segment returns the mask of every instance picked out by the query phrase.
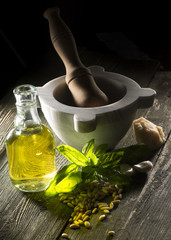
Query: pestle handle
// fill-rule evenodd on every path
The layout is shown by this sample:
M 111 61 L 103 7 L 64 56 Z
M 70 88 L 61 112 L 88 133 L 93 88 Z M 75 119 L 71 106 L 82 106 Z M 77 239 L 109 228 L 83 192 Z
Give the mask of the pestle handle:
M 49 22 L 49 28 L 51 40 L 56 51 L 62 60 L 65 66 L 66 70 L 66 74 L 68 74 L 77 68 L 82 67 L 84 67 L 79 58 L 75 41 L 71 32 L 67 25 L 64 22 L 61 18 L 59 12 L 60 14 L 60 12 L 59 8 L 53 7 L 55 8 L 49 8 L 44 12 L 44 16 Z
M 62 60 L 65 66 L 66 70 L 66 82 L 72 94 L 76 104 L 81 107 L 93 107 L 105 105 L 109 102 L 108 101 L 107 96 L 100 90 L 96 84 L 92 75 L 89 69 L 84 66 L 79 57 L 75 41 L 73 35 L 68 27 L 61 18 L 59 14 L 59 8 L 48 8 L 44 13 L 44 17 L 48 20 L 49 24 L 49 28 L 51 40 L 56 51 Z

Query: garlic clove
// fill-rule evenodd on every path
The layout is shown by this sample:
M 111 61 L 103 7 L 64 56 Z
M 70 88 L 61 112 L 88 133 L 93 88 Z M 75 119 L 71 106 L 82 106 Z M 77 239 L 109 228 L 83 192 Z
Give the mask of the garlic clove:
M 150 161 L 144 161 L 140 162 L 140 163 L 133 166 L 133 169 L 137 171 L 138 172 L 146 173 L 147 172 L 151 170 L 153 166 L 153 163 Z

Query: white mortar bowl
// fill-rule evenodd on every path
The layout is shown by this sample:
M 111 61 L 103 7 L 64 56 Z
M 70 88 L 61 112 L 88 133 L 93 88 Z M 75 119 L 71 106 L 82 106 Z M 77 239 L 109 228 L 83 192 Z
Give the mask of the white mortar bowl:
M 152 106 L 155 94 L 155 91 L 149 88 L 142 88 L 133 80 L 125 76 L 115 73 L 105 72 L 103 68 L 99 66 L 93 66 L 89 68 L 91 71 L 97 84 L 108 97 L 111 102 L 107 105 L 99 107 L 87 108 L 75 107 L 71 94 L 65 82 L 65 76 L 62 76 L 50 81 L 42 87 L 37 87 L 38 94 L 42 110 L 50 126 L 63 143 L 74 147 L 81 151 L 84 144 L 94 138 L 96 145 L 103 144 L 108 144 L 109 149 L 113 148 L 127 132 L 135 118 L 136 111 L 140 108 L 147 108 Z

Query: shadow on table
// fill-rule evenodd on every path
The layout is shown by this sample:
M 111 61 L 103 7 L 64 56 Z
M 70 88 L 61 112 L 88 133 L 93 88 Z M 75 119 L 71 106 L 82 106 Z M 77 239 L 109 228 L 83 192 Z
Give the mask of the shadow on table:
M 60 200 L 59 196 L 47 197 L 46 198 L 45 193 L 43 190 L 42 192 L 28 193 L 22 193 L 25 195 L 38 206 L 41 211 L 49 211 L 54 215 L 59 216 L 62 218 L 68 219 L 72 212 L 72 209 L 66 205 L 61 203 Z

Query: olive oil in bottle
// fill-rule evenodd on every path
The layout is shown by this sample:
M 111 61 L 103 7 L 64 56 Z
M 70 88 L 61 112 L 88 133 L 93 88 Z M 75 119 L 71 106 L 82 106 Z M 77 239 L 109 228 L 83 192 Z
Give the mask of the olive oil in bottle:
M 36 97 L 36 88 L 31 85 L 23 85 L 14 89 L 14 94 L 16 98 L 17 115 L 14 122 L 15 128 L 8 134 L 6 142 L 6 146 L 8 158 L 9 174 L 12 182 L 15 186 L 22 191 L 29 192 L 35 192 L 45 190 L 48 186 L 50 182 L 56 174 L 57 170 L 55 154 L 55 146 L 53 134 L 49 128 L 41 123 L 40 119 L 37 112 Z

